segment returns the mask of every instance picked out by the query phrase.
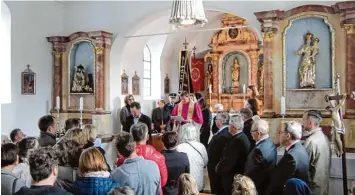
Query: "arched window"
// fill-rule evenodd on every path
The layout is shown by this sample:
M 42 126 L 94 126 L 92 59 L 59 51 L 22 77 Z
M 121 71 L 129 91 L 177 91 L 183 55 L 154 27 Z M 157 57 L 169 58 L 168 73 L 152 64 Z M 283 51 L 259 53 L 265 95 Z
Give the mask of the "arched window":
M 144 86 L 143 91 L 144 97 L 148 97 L 151 96 L 151 63 L 151 52 L 148 46 L 149 45 L 145 45 L 144 50 L 143 60 L 144 66 L 144 77 L 143 75 Z

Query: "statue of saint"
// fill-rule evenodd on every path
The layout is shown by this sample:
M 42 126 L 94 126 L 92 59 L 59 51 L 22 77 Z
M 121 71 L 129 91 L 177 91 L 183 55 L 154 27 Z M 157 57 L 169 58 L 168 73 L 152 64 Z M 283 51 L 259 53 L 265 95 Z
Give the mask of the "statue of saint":
M 208 88 L 211 86 L 213 86 L 213 70 L 211 62 L 208 64 L 208 67 L 206 73 L 206 81 L 207 79 L 206 86 L 208 87 L 206 87 L 208 91 Z
M 340 109 L 344 104 L 347 97 L 346 93 L 345 95 L 343 95 L 342 99 L 339 104 L 335 106 L 335 102 L 333 100 L 329 102 L 332 104 L 325 109 L 331 112 L 332 123 L 331 128 L 332 126 L 331 135 L 331 140 L 333 144 L 335 141 L 336 147 L 336 154 L 339 158 L 342 155 L 343 151 L 343 144 L 340 137 L 340 133 L 343 134 L 345 134 L 345 128 L 344 124 L 341 120 L 341 118 L 339 112 Z
M 233 84 L 232 82 L 232 87 L 235 88 L 239 87 L 239 78 L 240 66 L 238 62 L 238 58 L 236 57 L 234 60 L 234 65 L 232 67 L 232 78 Z
M 316 63 L 315 58 L 319 51 L 318 45 L 319 39 L 317 38 L 313 39 L 313 34 L 311 33 L 307 33 L 306 36 L 306 42 L 298 52 L 297 50 L 297 55 L 303 55 L 303 56 L 299 70 L 300 78 L 300 87 L 303 88 L 315 88 L 315 67 Z
M 76 67 L 76 71 L 74 74 L 72 85 L 72 89 L 71 87 L 72 92 L 82 93 L 83 92 L 92 92 L 92 88 L 88 85 L 87 80 L 85 75 L 84 66 L 81 64 L 80 64 Z

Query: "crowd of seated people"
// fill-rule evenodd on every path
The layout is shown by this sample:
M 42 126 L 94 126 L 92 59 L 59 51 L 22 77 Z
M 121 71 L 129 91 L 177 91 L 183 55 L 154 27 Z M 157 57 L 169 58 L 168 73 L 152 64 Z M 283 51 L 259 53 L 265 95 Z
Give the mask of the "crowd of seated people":
M 303 124 L 295 121 L 289 121 L 278 131 L 279 142 L 286 150 L 277 163 L 277 147 L 269 135 L 269 125 L 267 121 L 255 116 L 255 111 L 251 110 L 252 106 L 248 105 L 232 115 L 223 111 L 223 106 L 217 105 L 218 111 L 212 123 L 212 117 L 200 113 L 198 117 L 208 125 L 197 126 L 192 120 L 185 120 L 178 131 L 174 130 L 163 115 L 173 112 L 184 113 L 177 111 L 180 103 L 170 101 L 163 107 L 164 101 L 159 101 L 159 110 L 154 110 L 158 120 L 154 122 L 141 112 L 140 104 L 134 101 L 133 96 L 127 96 L 125 109 L 120 116 L 124 121 L 123 131 L 114 136 L 113 142 L 118 153 L 116 166 L 111 168 L 105 156 L 105 150 L 95 143 L 98 131 L 94 125 L 88 124 L 80 127 L 78 119 L 70 119 L 66 122 L 64 130 L 57 130 L 54 117 L 49 115 L 41 117 L 38 122 L 39 134 L 38 138 L 28 137 L 19 129 L 15 129 L 10 135 L 12 143 L 2 142 L 1 153 L 1 186 L 2 194 L 68 194 L 99 195 L 109 194 L 164 195 L 196 195 L 205 192 L 205 172 L 208 172 L 211 194 L 231 195 L 309 195 L 328 195 L 328 187 L 331 152 L 328 139 L 323 133 L 320 127 L 322 117 L 318 111 L 311 110 L 304 113 Z M 164 150 L 159 151 L 150 144 L 151 134 L 159 124 Z M 202 112 L 206 107 L 202 97 L 194 96 L 186 109 L 195 109 L 197 102 L 202 107 L 196 111 Z M 210 131 L 213 136 L 206 142 L 206 131 Z M 302 137 L 306 138 L 304 145 L 300 141 Z M 189 118 L 190 112 L 185 110 Z

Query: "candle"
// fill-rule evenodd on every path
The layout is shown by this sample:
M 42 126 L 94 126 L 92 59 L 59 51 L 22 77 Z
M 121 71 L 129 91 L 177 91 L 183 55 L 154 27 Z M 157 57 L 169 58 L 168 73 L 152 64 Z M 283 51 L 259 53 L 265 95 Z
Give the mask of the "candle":
M 280 104 L 281 102 L 281 115 L 285 115 L 286 113 L 286 111 L 285 98 L 283 95 L 281 98 Z
M 59 110 L 60 108 L 60 98 L 58 95 L 56 98 L 56 109 Z
M 80 99 L 79 110 L 83 111 L 83 97 L 80 97 Z
M 212 93 L 212 85 L 209 85 L 209 93 Z
M 247 85 L 243 84 L 243 92 L 245 95 L 246 91 L 246 86 Z

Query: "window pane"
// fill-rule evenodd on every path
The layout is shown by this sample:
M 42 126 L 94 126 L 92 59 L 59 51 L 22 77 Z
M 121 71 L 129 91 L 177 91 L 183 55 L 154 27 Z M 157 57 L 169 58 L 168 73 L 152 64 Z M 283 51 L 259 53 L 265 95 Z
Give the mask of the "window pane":
M 151 74 L 150 70 L 144 70 L 144 78 L 151 78 Z
M 144 88 L 148 87 L 149 89 L 151 86 L 151 80 L 149 79 L 144 79 Z
M 144 69 L 146 70 L 150 70 L 151 68 L 151 63 L 149 62 L 144 61 Z
M 151 90 L 150 92 L 151 88 L 144 88 L 144 96 L 150 96 L 151 94 Z
M 147 46 L 145 46 L 144 49 L 144 58 L 143 59 L 147 61 L 148 61 L 152 60 L 150 58 L 150 52 Z

